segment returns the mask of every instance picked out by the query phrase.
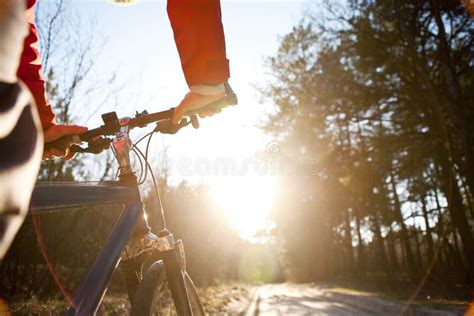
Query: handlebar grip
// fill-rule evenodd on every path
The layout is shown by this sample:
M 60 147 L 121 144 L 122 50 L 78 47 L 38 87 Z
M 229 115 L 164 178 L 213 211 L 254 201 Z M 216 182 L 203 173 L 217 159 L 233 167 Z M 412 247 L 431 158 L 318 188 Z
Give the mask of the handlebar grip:
M 47 150 L 51 148 L 56 148 L 62 150 L 64 150 L 69 147 L 73 144 L 81 142 L 79 135 L 66 135 L 52 142 L 45 143 L 44 148 L 44 150 Z
M 204 107 L 194 110 L 187 111 L 185 115 L 189 116 L 198 114 L 203 112 L 210 111 L 215 112 L 229 106 L 232 106 L 238 104 L 238 101 L 237 96 L 233 91 L 229 83 L 227 82 L 224 84 L 225 88 L 225 97 L 209 104 Z

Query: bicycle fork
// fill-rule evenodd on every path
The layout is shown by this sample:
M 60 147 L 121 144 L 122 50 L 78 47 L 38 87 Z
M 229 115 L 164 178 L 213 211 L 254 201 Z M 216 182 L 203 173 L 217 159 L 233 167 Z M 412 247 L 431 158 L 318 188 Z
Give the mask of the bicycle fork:
M 157 235 L 149 232 L 143 235 L 140 239 L 131 241 L 127 246 L 124 252 L 121 265 L 121 272 L 126 283 L 127 289 L 131 302 L 133 302 L 133 298 L 141 280 L 148 268 L 158 261 L 163 261 L 165 269 L 168 287 L 171 292 L 175 306 L 178 315 L 193 315 L 189 301 L 184 279 L 184 274 L 186 267 L 186 261 L 183 243 L 179 240 L 175 242 L 173 236 L 168 230 L 164 229 Z
M 192 311 L 184 279 L 185 265 L 185 260 L 184 249 L 182 241 L 178 239 L 177 243 L 173 243 L 173 248 L 166 250 L 161 253 L 165 267 L 166 274 L 169 288 L 171 292 L 175 306 L 178 315 L 192 315 Z M 170 237 L 173 238 L 171 233 L 168 232 Z

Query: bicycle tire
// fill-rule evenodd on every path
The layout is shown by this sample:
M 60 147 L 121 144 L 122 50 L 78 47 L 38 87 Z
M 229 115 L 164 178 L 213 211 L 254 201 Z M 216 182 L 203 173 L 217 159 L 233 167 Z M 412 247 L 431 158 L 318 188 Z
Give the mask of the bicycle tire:
M 187 304 L 187 302 L 174 302 L 166 278 L 166 273 L 163 262 L 159 261 L 150 266 L 144 274 L 135 294 L 132 304 L 131 316 L 158 315 L 178 315 L 176 311 L 175 304 Z M 186 272 L 184 274 L 184 278 L 193 315 L 198 316 L 205 315 L 205 312 L 193 282 Z

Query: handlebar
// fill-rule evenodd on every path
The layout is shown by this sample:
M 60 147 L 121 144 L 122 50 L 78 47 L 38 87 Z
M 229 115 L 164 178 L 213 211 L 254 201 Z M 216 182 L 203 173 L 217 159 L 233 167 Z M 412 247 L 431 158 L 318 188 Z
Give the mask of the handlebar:
M 173 116 L 175 108 L 171 108 L 168 110 L 149 114 L 145 112 L 143 113 L 137 113 L 134 118 L 119 120 L 115 112 L 106 113 L 101 116 L 105 124 L 95 129 L 91 129 L 84 133 L 79 135 L 67 135 L 55 141 L 46 143 L 43 149 L 57 148 L 63 150 L 71 146 L 71 145 L 83 142 L 91 142 L 96 138 L 102 136 L 110 136 L 115 134 L 119 131 L 121 127 L 128 125 L 130 129 L 138 127 L 144 127 L 150 124 L 165 120 L 170 120 Z M 185 116 L 191 117 L 191 121 L 193 121 L 193 126 L 198 126 L 194 123 L 198 120 L 194 115 L 204 112 L 215 112 L 229 106 L 236 105 L 238 100 L 229 83 L 225 83 L 225 96 L 221 99 L 214 102 L 200 109 L 187 112 Z M 174 127 L 174 133 L 181 128 L 189 124 L 181 124 L 176 128 L 176 124 Z M 74 151 L 78 151 L 82 147 L 77 146 L 70 148 Z

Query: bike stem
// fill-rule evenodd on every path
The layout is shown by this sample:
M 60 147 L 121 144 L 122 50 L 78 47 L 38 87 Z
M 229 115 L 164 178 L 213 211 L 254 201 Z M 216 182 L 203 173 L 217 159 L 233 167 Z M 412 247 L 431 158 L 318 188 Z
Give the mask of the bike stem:
M 137 179 L 132 167 L 131 162 L 130 156 L 130 152 L 133 146 L 129 135 L 131 129 L 130 124 L 131 119 L 127 117 L 119 120 L 120 127 L 117 133 L 116 133 L 112 142 L 112 146 L 114 150 L 115 156 L 118 162 L 119 166 L 119 182 L 127 185 L 134 186 L 138 188 Z M 157 213 L 156 215 L 160 217 L 162 226 L 163 229 L 166 230 L 166 223 L 160 198 L 158 196 L 158 206 L 160 210 L 160 216 Z M 146 219 L 144 218 L 145 224 L 149 231 L 149 227 Z M 143 214 L 146 214 L 145 210 Z
M 131 141 L 129 137 L 130 128 L 128 124 L 130 120 L 129 118 L 124 118 L 119 121 L 121 126 L 119 130 L 116 134 L 112 143 L 112 146 L 114 150 L 119 166 L 120 173 L 119 174 L 119 178 L 121 182 L 126 178 L 131 175 L 135 176 L 131 166 L 130 154 L 131 146 Z

